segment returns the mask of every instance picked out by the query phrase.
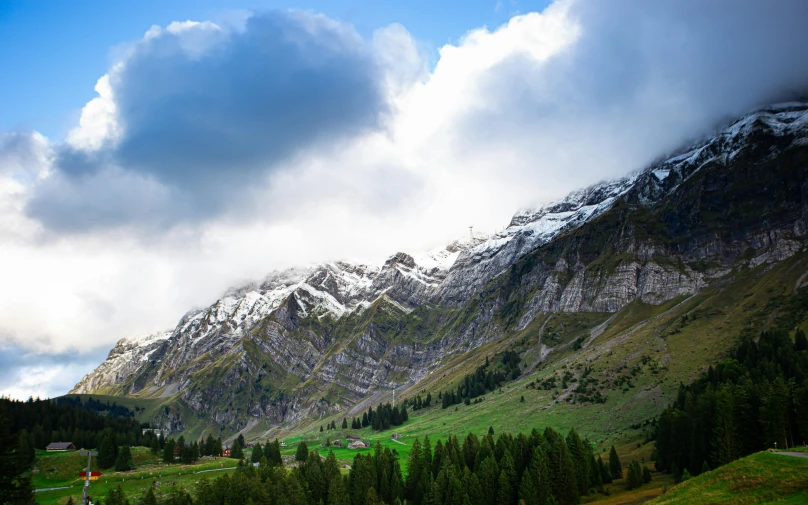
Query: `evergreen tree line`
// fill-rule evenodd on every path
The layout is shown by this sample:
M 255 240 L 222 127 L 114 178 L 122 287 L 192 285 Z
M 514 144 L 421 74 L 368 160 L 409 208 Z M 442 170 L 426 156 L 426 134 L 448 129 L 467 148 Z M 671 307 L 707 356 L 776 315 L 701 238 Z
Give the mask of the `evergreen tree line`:
M 152 445 L 151 449 L 154 454 L 162 453 L 164 462 L 169 464 L 174 463 L 191 464 L 196 462 L 200 457 L 209 456 L 221 456 L 223 453 L 222 438 L 215 438 L 209 434 L 206 439 L 200 442 L 195 441 L 187 442 L 182 435 L 176 440 L 172 439 L 164 440 L 161 435 L 158 443 Z M 237 453 L 237 459 L 243 459 L 244 438 L 240 436 L 240 439 L 234 443 L 234 448 L 230 450 L 233 458 L 233 452 Z M 236 452 L 235 447 L 239 444 L 239 440 L 242 445 L 238 446 L 238 450 Z
M 114 417 L 126 417 L 135 418 L 135 412 L 128 408 L 115 402 L 101 401 L 91 397 L 84 399 L 80 397 L 60 397 L 48 401 L 55 403 L 58 407 L 66 405 L 81 408 L 85 410 L 102 414 Z
M 267 458 L 266 449 L 278 443 L 267 443 L 262 457 L 258 445 L 253 451 L 253 459 L 260 457 L 260 467 L 240 464 L 233 474 L 220 476 L 212 480 L 202 478 L 190 493 L 181 487 L 172 487 L 158 503 L 168 505 L 218 505 L 241 504 L 264 505 L 399 505 L 403 503 L 414 505 L 563 505 L 579 503 L 581 496 L 589 494 L 623 474 L 613 447 L 609 466 L 595 456 L 591 445 L 573 430 L 565 437 L 548 427 L 543 433 L 535 430 L 529 435 L 501 435 L 496 440 L 490 434 L 480 438 L 471 433 L 460 443 L 455 436 L 432 447 L 428 438 L 414 440 L 409 456 L 407 476 L 403 476 L 396 451 L 377 444 L 372 453 L 355 455 L 348 475 L 342 474 L 332 451 L 325 459 L 313 451 L 308 453 L 304 443 L 298 446 L 298 466 L 287 470 L 280 459 Z M 103 505 L 125 505 L 129 503 L 121 489 L 112 489 Z M 633 463 L 629 468 L 629 476 L 642 482 L 645 474 L 650 478 L 650 470 Z M 157 505 L 154 489 L 150 489 L 133 503 Z
M 409 418 L 405 403 L 401 403 L 398 407 L 393 406 L 389 403 L 378 405 L 376 412 L 371 405 L 361 418 L 357 417 L 351 420 L 351 429 L 359 429 L 370 426 L 376 431 L 383 431 L 388 429 L 392 426 L 399 426 L 408 420 Z M 347 418 L 343 418 L 342 429 L 348 429 L 348 423 Z
M 8 402 L 0 401 L 0 504 L 26 505 L 34 503 L 33 489 L 29 471 L 33 462 L 28 453 L 23 451 L 20 446 L 20 433 L 12 431 L 12 422 L 8 410 Z
M 423 408 L 427 408 L 431 405 L 432 399 L 432 395 L 428 391 L 426 396 L 423 400 L 420 394 L 414 398 L 405 400 L 405 403 L 409 405 L 414 412 Z
M 520 360 L 517 352 L 508 351 L 501 354 L 500 368 L 493 371 L 487 356 L 485 363 L 476 369 L 472 374 L 466 375 L 456 390 L 443 391 L 439 393 L 442 408 L 461 403 L 470 404 L 471 400 L 499 388 L 504 382 L 517 379 L 520 374 L 519 364 Z
M 36 449 L 43 449 L 52 442 L 72 442 L 77 448 L 100 449 L 103 438 L 111 433 L 115 434 L 116 444 L 149 446 L 156 437 L 152 432 L 142 433 L 143 425 L 134 420 L 132 411 L 118 405 L 91 399 L 83 402 L 78 398 L 61 398 L 54 400 L 42 400 L 30 398 L 26 401 L 22 401 L 0 398 L 8 416 L 10 431 L 15 434 L 18 446 L 29 462 L 33 462 Z
M 685 470 L 690 475 L 697 475 L 705 470 L 723 465 L 741 457 L 768 448 L 787 448 L 808 441 L 808 340 L 802 331 L 797 330 L 793 341 L 786 331 L 763 332 L 757 341 L 746 337 L 724 362 L 708 369 L 707 373 L 687 387 L 681 385 L 676 400 L 661 414 L 657 421 L 655 461 L 658 469 L 670 472 L 680 479 Z

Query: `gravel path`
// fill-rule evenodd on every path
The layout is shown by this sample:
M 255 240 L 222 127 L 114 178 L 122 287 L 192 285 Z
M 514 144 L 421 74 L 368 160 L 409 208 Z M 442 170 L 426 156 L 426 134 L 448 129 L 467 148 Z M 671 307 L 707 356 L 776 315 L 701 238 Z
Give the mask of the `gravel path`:
M 774 452 L 774 454 L 786 455 L 789 456 L 803 458 L 808 458 L 808 453 L 794 452 L 787 451 L 784 451 L 780 452 Z

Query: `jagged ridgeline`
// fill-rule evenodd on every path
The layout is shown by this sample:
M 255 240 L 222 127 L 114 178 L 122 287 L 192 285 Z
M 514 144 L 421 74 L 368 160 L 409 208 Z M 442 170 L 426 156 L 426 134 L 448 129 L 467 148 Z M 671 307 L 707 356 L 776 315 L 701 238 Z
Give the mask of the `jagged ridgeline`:
M 551 204 L 517 213 L 505 230 L 490 236 L 477 235 L 417 257 L 398 252 L 380 266 L 336 262 L 272 273 L 263 280 L 231 290 L 209 307 L 187 313 L 175 328 L 142 338 L 120 340 L 104 363 L 78 383 L 73 392 L 121 396 L 144 407 L 139 418 L 187 437 L 210 433 L 227 438 L 243 432 L 251 440 L 355 418 L 370 407 L 392 401 L 392 391 L 410 407 L 430 396 L 432 407 L 413 409 L 410 424 L 423 415 L 445 415 L 435 408 L 449 391 L 473 405 L 456 408 L 466 425 L 487 428 L 490 412 L 522 405 L 500 424 L 517 432 L 517 420 L 545 426 L 547 412 L 568 429 L 572 415 L 582 420 L 581 430 L 593 438 L 633 427 L 654 417 L 676 397 L 679 382 L 689 383 L 711 364 L 722 360 L 742 336 L 777 326 L 792 335 L 796 327 L 806 328 L 805 316 L 792 301 L 808 282 L 808 172 L 808 103 L 786 103 L 753 111 L 712 135 L 620 180 L 599 183 Z M 516 356 L 499 389 L 474 373 L 488 359 L 497 364 L 504 352 Z M 597 408 L 606 422 L 587 421 L 580 408 Z

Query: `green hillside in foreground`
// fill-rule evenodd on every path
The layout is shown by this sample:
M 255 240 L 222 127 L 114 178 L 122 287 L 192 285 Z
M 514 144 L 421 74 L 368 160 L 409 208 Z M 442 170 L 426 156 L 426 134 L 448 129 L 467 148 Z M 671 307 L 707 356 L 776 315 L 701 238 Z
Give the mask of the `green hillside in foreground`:
M 808 503 L 808 459 L 766 452 L 761 452 L 741 459 L 681 483 L 650 503 L 654 505 L 749 504 L 775 503 L 796 505 Z
M 91 484 L 91 497 L 105 497 L 109 489 L 120 485 L 128 497 L 140 497 L 155 481 L 164 484 L 173 482 L 190 488 L 203 477 L 215 477 L 232 471 L 237 462 L 229 458 L 204 458 L 196 464 L 190 465 L 177 464 L 173 465 L 163 464 L 159 456 L 152 455 L 147 448 L 133 447 L 132 454 L 136 470 L 124 472 L 116 472 L 111 469 L 102 470 L 93 462 L 92 471 L 101 471 L 102 476 Z M 32 482 L 34 489 L 65 488 L 35 493 L 36 502 L 42 505 L 64 504 L 70 496 L 78 504 L 82 494 L 83 483 L 78 476 L 78 472 L 86 469 L 86 459 L 77 452 L 47 453 L 43 451 L 37 451 Z

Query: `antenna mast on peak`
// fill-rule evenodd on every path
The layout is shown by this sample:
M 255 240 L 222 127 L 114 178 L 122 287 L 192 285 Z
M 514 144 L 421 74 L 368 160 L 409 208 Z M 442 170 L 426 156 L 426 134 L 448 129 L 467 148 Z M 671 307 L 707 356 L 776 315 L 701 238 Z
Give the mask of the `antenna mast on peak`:
M 473 235 L 473 226 L 469 226 L 470 233 L 470 237 L 472 241 L 474 240 Z

